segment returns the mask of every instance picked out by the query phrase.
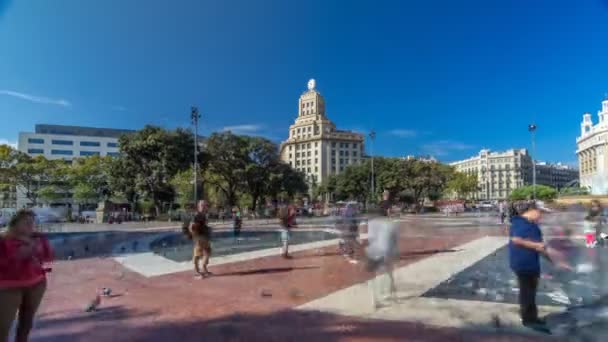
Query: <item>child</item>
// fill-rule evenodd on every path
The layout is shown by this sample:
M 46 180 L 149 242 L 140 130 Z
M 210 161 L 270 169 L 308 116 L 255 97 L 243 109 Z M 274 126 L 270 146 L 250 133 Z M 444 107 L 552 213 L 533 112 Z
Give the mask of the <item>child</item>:
M 586 240 L 586 247 L 589 248 L 594 248 L 596 244 L 596 226 L 595 217 L 589 215 L 585 217 L 583 224 L 583 228 Z

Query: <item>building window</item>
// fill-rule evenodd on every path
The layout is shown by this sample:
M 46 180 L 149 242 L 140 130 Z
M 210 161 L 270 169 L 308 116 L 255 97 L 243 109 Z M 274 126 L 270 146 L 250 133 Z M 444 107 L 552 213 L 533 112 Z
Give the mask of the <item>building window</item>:
M 357 151 L 353 151 L 353 156 L 356 157 L 357 157 Z
M 316 148 L 318 146 L 318 142 L 315 142 L 314 145 Z
M 349 156 L 349 151 L 345 151 L 344 154 L 345 156 Z
M 300 128 L 298 128 L 297 131 L 297 133 L 300 133 Z
M 340 158 L 340 164 L 344 164 L 344 159 Z
M 311 165 L 311 159 L 308 159 L 307 161 L 307 165 Z
M 293 158 L 292 157 L 292 154 L 290 152 L 289 154 L 289 159 Z
M 87 151 L 80 151 L 80 156 L 92 156 L 101 154 L 99 152 Z
M 298 159 L 296 162 L 296 166 L 299 166 L 300 165 L 300 161 Z
M 292 166 L 293 166 L 293 165 L 292 161 L 289 161 L 289 165 Z
M 332 142 L 331 146 L 334 147 L 336 147 L 336 143 L 334 142 Z
M 57 145 L 73 145 L 73 141 L 65 140 L 52 140 L 52 144 Z
M 307 169 L 308 172 L 311 172 L 311 168 L 309 166 Z
M 38 138 L 28 138 L 28 143 L 33 144 L 44 144 L 44 139 Z
M 298 152 L 296 152 L 296 158 L 300 157 L 300 153 Z
M 319 159 L 315 158 L 315 164 L 318 164 L 318 160 Z
M 344 155 L 344 151 L 340 150 L 339 153 L 340 156 L 343 156 Z
M 353 149 L 356 149 L 357 147 L 357 143 L 353 143 Z
M 33 149 L 28 149 L 28 154 L 44 154 L 44 150 L 43 149 L 39 149 L 31 148 Z
M 335 156 L 336 155 L 336 151 L 334 150 L 332 150 L 331 153 L 332 156 Z
M 73 151 L 69 150 L 51 150 L 51 154 L 54 155 L 73 155 Z
M 295 149 L 296 151 L 299 150 L 299 145 L 295 145 Z
M 318 172 L 318 167 L 316 167 L 314 168 L 315 172 Z
M 308 151 L 307 154 L 308 157 L 312 156 L 311 155 L 311 151 Z
M 120 154 L 119 152 L 109 152 L 108 151 L 107 156 L 113 157 L 117 157 L 121 155 Z
M 333 157 L 331 161 L 332 163 L 333 164 L 335 165 L 336 163 L 336 159 L 334 158 Z
M 315 150 L 315 155 L 318 155 L 318 150 Z
M 312 131 L 312 127 L 309 126 L 308 128 L 308 132 L 311 132 Z
M 118 143 L 110 142 L 108 142 L 107 145 L 107 147 L 114 148 L 118 148 Z
M 100 142 L 82 141 L 80 142 L 80 146 L 95 147 L 100 147 Z M 108 144 L 109 146 L 109 143 Z
M 310 143 L 307 143 L 307 148 L 310 148 L 311 147 Z

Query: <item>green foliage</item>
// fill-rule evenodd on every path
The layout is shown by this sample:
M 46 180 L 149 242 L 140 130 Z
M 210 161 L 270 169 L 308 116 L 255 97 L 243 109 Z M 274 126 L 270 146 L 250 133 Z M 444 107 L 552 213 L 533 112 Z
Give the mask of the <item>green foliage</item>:
M 542 200 L 551 200 L 556 198 L 558 194 L 557 190 L 551 187 L 543 185 L 536 185 L 536 198 Z M 510 195 L 510 199 L 515 200 L 525 200 L 532 199 L 534 191 L 534 186 L 530 185 L 531 186 L 525 186 L 514 190 Z
M 458 172 L 454 172 L 454 173 L 450 179 L 447 183 L 446 189 L 454 193 L 458 198 L 462 198 L 466 199 L 471 195 L 476 193 L 479 189 L 478 180 L 476 175 Z
M 132 199 L 140 197 L 150 200 L 153 204 L 157 215 L 159 215 L 162 203 L 173 202 L 175 192 L 170 182 L 177 173 L 188 168 L 193 162 L 194 139 L 188 131 L 181 129 L 173 131 L 168 131 L 158 127 L 146 126 L 145 128 L 132 134 L 121 136 L 119 143 L 123 160 L 111 168 L 118 172 L 111 177 L 132 178 L 132 180 L 124 179 L 110 181 L 113 187 Z

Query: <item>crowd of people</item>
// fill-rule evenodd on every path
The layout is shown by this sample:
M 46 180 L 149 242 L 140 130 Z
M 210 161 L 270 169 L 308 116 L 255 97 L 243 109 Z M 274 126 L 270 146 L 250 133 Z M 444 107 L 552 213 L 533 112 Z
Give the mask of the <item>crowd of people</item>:
M 53 259 L 50 243 L 44 235 L 35 231 L 35 214 L 30 209 L 18 210 L 10 220 L 6 233 L 0 235 L 0 322 L 0 340 L 6 340 L 14 320 L 18 320 L 16 334 L 18 341 L 26 341 L 32 326 L 33 318 L 46 289 L 46 274 L 52 270 L 49 266 Z M 391 218 L 398 214 L 386 194 L 379 206 L 367 207 L 367 241 L 362 241 L 359 234 L 360 224 L 363 220 L 360 206 L 355 203 L 347 203 L 336 212 L 336 230 L 340 233 L 339 252 L 353 264 L 363 262 L 367 271 L 374 274 L 369 282 L 373 306 L 379 306 L 382 300 L 394 298 L 397 291 L 393 274 L 394 264 L 399 255 L 399 223 Z M 520 316 L 524 325 L 543 332 L 549 332 L 544 321 L 539 317 L 536 298 L 541 272 L 540 258 L 545 258 L 558 268 L 567 272 L 574 271 L 562 247 L 544 241 L 540 224 L 544 214 L 550 210 L 539 201 L 521 201 L 499 206 L 499 215 L 503 221 L 509 216 L 509 264 L 517 279 L 519 290 Z M 209 263 L 212 253 L 212 230 L 208 221 L 208 205 L 206 201 L 198 201 L 195 214 L 183 226 L 183 232 L 192 240 L 193 248 L 192 259 L 196 278 L 203 279 L 213 275 L 209 270 Z M 601 247 L 608 236 L 604 231 L 606 224 L 604 210 L 598 201 L 593 201 L 584 219 L 583 230 L 586 248 Z M 289 251 L 292 230 L 296 228 L 297 211 L 295 206 L 287 203 L 279 206 L 277 212 L 281 244 L 281 256 L 287 259 L 292 257 Z M 239 209 L 235 208 L 232 212 L 234 237 L 238 239 L 242 228 L 242 219 Z

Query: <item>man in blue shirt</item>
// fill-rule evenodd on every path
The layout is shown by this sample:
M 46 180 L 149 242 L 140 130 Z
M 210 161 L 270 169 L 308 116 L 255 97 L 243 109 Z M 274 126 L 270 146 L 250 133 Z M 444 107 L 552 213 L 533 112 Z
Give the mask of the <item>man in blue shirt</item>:
M 510 266 L 516 275 L 519 283 L 519 291 L 520 313 L 523 325 L 544 332 L 549 332 L 545 326 L 543 321 L 538 318 L 538 314 L 536 302 L 536 294 L 540 273 L 540 255 L 548 256 L 546 247 L 543 241 L 542 233 L 538 225 L 542 217 L 542 213 L 545 209 L 536 205 L 533 201 L 522 204 L 518 209 L 516 214 L 512 219 L 510 231 L 509 251 L 510 257 Z

